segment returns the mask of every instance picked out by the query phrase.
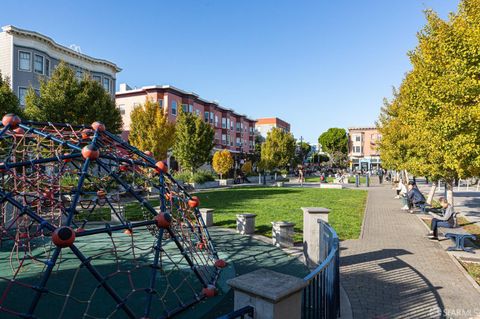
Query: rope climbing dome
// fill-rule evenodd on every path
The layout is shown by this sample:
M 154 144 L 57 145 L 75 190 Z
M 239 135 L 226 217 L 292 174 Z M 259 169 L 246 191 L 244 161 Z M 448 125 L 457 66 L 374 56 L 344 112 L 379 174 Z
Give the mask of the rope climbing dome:
M 8 114 L 3 117 L 0 133 L 0 318 L 169 318 L 206 297 L 215 296 L 215 286 L 220 270 L 227 264 L 219 258 L 198 208 L 199 200 L 185 191 L 183 187 L 172 178 L 165 163 L 155 160 L 150 152 L 142 152 L 108 131 L 102 123 L 96 122 L 89 127 L 66 124 L 23 121 L 16 115 Z

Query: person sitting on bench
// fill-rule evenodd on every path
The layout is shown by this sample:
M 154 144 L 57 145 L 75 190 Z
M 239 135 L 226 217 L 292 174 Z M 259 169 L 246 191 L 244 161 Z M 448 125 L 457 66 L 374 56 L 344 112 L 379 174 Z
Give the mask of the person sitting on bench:
M 441 227 L 449 228 L 453 228 L 455 224 L 455 214 L 452 206 L 450 205 L 445 197 L 440 197 L 439 199 L 443 212 L 443 216 L 440 215 L 433 212 L 435 209 L 429 209 L 429 213 L 433 218 L 431 222 L 431 230 L 428 235 L 430 239 L 438 239 L 438 228 Z
M 410 213 L 413 213 L 413 208 L 416 207 L 420 207 L 425 204 L 425 198 L 422 193 L 421 193 L 417 187 L 415 182 L 411 180 L 408 184 L 408 190 L 407 194 L 408 206 L 410 210 Z

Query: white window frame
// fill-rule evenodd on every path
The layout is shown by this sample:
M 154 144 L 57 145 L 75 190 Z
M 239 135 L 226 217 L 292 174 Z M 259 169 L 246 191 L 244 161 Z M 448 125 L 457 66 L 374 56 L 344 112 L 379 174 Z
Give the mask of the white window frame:
M 33 57 L 34 57 L 33 62 L 33 69 L 34 73 L 40 74 L 43 75 L 44 73 L 45 63 L 44 65 L 45 57 L 39 54 L 34 54 Z M 41 67 L 41 71 L 37 71 L 35 67 L 37 57 L 41 58 L 42 63 Z
M 77 68 L 75 71 L 75 76 L 78 81 L 81 81 L 83 79 L 83 75 L 84 73 L 82 69 Z
M 31 72 L 32 70 L 32 52 L 20 50 L 18 52 L 18 70 L 20 71 L 27 72 Z M 21 66 L 21 59 L 20 57 L 21 53 L 25 53 L 29 55 L 30 56 L 29 61 L 29 67 L 27 71 L 27 69 L 23 69 L 19 66 Z
M 103 88 L 102 77 L 99 75 L 92 75 L 92 80 L 93 80 L 101 84 Z
M 103 77 L 102 82 L 102 87 L 109 93 L 111 93 L 111 79 L 108 77 Z M 108 90 L 105 86 L 105 80 L 108 80 Z
M 25 106 L 26 104 L 26 96 L 28 92 L 28 88 L 26 87 L 18 87 L 18 95 L 19 103 L 21 106 Z M 24 97 L 24 101 L 23 101 L 24 103 L 22 104 L 21 94 L 21 90 L 24 90 L 25 94 Z
M 44 59 L 45 63 L 45 66 L 44 64 L 45 70 L 45 75 L 48 77 L 50 77 L 51 72 L 50 71 L 51 66 L 50 59 L 46 58 Z M 47 66 L 48 63 L 48 68 Z
M 125 115 L 126 113 L 125 104 L 119 104 L 118 107 L 121 115 Z

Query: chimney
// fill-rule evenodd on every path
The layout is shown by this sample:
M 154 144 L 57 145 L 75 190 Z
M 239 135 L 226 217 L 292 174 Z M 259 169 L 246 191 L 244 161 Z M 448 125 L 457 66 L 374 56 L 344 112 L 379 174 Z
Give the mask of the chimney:
M 124 83 L 121 83 L 119 86 L 119 92 L 125 92 L 132 89 L 129 85 L 128 87 L 128 84 Z

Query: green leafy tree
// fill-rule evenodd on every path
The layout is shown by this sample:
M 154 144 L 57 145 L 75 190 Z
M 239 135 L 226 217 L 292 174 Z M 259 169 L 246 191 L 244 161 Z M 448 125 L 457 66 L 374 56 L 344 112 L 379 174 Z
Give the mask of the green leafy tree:
M 10 88 L 8 79 L 3 77 L 0 72 L 0 120 L 5 114 L 12 113 L 17 115 L 22 116 L 22 111 L 19 105 L 19 100 Z
M 319 163 L 317 164 L 329 162 L 330 159 L 328 155 L 324 154 L 314 154 L 312 157 L 312 162 L 315 163 Z
M 242 165 L 241 169 L 243 173 L 247 175 L 251 173 L 252 171 L 252 163 L 251 161 L 247 161 Z
M 212 164 L 213 168 L 220 176 L 221 179 L 225 173 L 226 174 L 227 174 L 233 166 L 234 161 L 230 151 L 226 150 L 217 151 L 213 156 Z
M 408 170 L 416 175 L 426 175 L 434 179 L 440 178 L 447 181 L 449 202 L 453 203 L 453 183 L 455 179 L 480 175 L 480 83 L 478 74 L 480 74 L 480 36 L 480 0 L 462 0 L 458 12 L 450 15 L 448 21 L 441 20 L 433 11 L 426 11 L 427 24 L 418 34 L 418 45 L 409 55 L 413 68 L 406 76 L 393 100 L 388 103 L 382 112 L 378 125 L 383 136 L 380 146 L 382 160 L 386 158 L 390 166 Z
M 130 143 L 143 151 L 149 151 L 153 152 L 154 156 L 157 160 L 164 160 L 167 156 L 167 151 L 173 146 L 175 133 L 175 124 L 168 121 L 168 116 L 158 104 L 148 99 L 142 106 L 137 106 L 132 112 L 130 116 L 131 120 L 129 140 Z
M 296 148 L 296 163 L 298 164 L 302 164 L 306 158 L 307 158 L 311 151 L 311 146 L 309 143 L 305 142 L 298 142 Z
M 330 128 L 319 136 L 318 141 L 321 145 L 323 150 L 330 155 L 333 165 L 340 167 L 345 167 L 348 154 L 348 138 L 345 129 L 341 128 Z
M 209 124 L 204 122 L 200 117 L 187 112 L 180 110 L 177 116 L 176 126 L 175 141 L 173 149 L 174 155 L 184 170 L 194 173 L 199 167 L 208 161 L 214 145 L 214 130 Z
M 96 121 L 103 122 L 108 130 L 116 133 L 120 132 L 122 125 L 121 115 L 112 97 L 103 88 L 98 82 L 91 79 L 86 74 L 80 82 L 76 77 L 73 70 L 62 61 L 57 67 L 49 80 L 40 79 L 40 96 L 36 95 L 34 90 L 30 88 L 26 97 L 26 104 L 25 113 L 28 118 L 39 121 L 62 122 L 73 124 L 90 124 Z
M 274 128 L 267 133 L 267 137 L 261 148 L 261 167 L 266 170 L 279 169 L 283 169 L 293 162 L 295 154 L 295 140 L 292 134 L 281 129 L 277 128 Z

